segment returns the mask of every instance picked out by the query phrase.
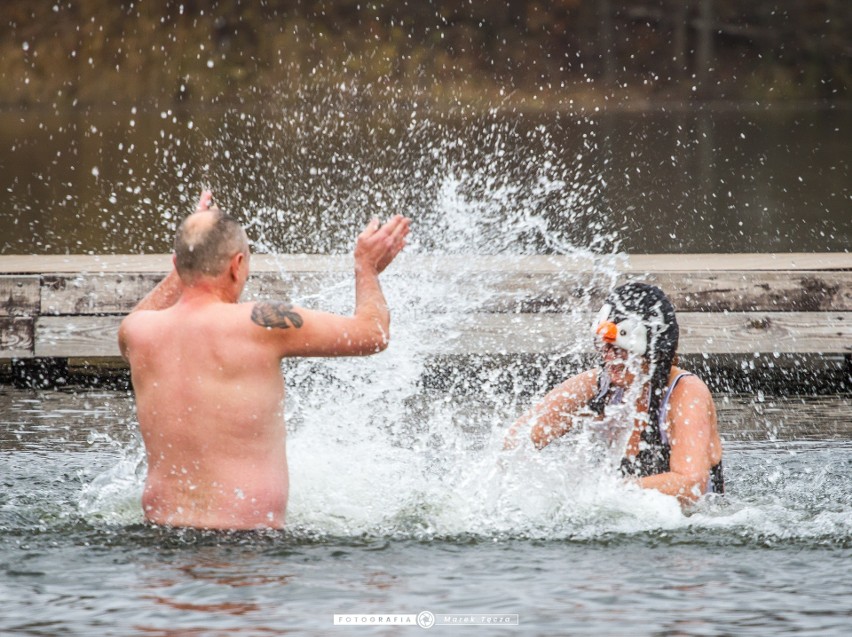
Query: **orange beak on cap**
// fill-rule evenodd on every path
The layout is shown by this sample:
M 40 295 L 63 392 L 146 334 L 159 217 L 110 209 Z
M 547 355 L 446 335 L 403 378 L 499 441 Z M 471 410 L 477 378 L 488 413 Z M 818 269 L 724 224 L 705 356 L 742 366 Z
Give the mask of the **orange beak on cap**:
M 599 324 L 596 330 L 596 334 L 606 343 L 614 344 L 618 334 L 618 329 L 615 323 L 608 321 L 604 321 Z

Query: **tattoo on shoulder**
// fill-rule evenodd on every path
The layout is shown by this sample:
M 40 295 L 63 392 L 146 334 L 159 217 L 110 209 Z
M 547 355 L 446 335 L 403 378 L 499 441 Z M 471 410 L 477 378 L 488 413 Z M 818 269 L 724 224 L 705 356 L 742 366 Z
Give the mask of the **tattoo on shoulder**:
M 300 328 L 303 324 L 303 318 L 297 312 L 293 311 L 293 307 L 290 303 L 284 302 L 257 302 L 252 310 L 251 317 L 252 322 L 263 327 L 270 328 L 287 328 L 291 327 Z

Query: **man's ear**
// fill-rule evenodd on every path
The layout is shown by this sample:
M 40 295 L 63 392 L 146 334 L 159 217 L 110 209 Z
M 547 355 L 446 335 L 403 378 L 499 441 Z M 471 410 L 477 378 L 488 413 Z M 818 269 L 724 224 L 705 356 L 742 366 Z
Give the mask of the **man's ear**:
M 237 252 L 231 259 L 230 264 L 229 271 L 231 278 L 235 281 L 239 279 L 239 273 L 243 263 L 245 259 L 245 255 L 241 252 Z

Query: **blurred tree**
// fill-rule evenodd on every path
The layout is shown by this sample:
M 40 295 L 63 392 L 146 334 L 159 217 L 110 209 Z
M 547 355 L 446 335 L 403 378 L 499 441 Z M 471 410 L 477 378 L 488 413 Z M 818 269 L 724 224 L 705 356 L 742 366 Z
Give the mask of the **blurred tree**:
M 698 17 L 696 24 L 698 33 L 696 50 L 695 73 L 699 97 L 711 97 L 715 91 L 711 85 L 713 79 L 714 49 L 715 15 L 714 0 L 698 0 Z
M 5 102 L 152 100 L 211 101 L 243 88 L 273 91 L 281 81 L 297 82 L 310 78 L 395 82 L 402 90 L 493 94 L 510 92 L 548 94 L 555 100 L 574 90 L 612 95 L 612 90 L 649 92 L 665 90 L 669 96 L 689 97 L 696 85 L 702 98 L 847 97 L 852 70 L 852 0 L 613 0 L 288 0 L 78 0 L 50 3 L 27 0 L 1 0 L 0 7 L 0 99 Z
M 691 5 L 690 0 L 669 0 L 671 14 L 672 18 L 672 36 L 671 47 L 672 53 L 671 68 L 672 70 L 671 75 L 672 79 L 682 79 L 687 73 L 687 52 L 688 22 Z

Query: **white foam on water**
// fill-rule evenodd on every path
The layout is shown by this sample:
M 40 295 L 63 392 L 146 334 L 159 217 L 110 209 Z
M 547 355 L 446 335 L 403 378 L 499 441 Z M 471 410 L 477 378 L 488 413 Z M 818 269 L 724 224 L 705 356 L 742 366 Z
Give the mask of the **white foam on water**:
M 316 532 L 338 535 L 399 535 L 415 537 L 493 536 L 554 538 L 567 537 L 591 537 L 614 532 L 632 533 L 661 527 L 670 528 L 682 524 L 685 518 L 675 499 L 626 485 L 612 470 L 610 464 L 589 456 L 582 447 L 565 445 L 541 453 L 525 449 L 509 453 L 502 451 L 500 435 L 482 449 L 449 431 L 449 426 L 432 420 L 421 434 L 402 439 L 385 430 L 384 423 L 374 423 L 372 433 L 355 424 L 357 416 L 347 418 L 339 429 L 352 428 L 358 433 L 334 435 L 326 414 L 303 424 L 290 438 L 291 497 L 288 518 L 291 525 Z
M 144 484 L 145 468 L 144 452 L 138 445 L 134 445 L 121 457 L 117 463 L 105 471 L 97 475 L 90 481 L 85 481 L 78 499 L 78 509 L 83 518 L 90 522 L 120 525 L 138 523 L 143 521 L 141 501 Z
M 291 492 L 286 523 L 297 533 L 333 537 L 383 537 L 425 539 L 446 539 L 471 537 L 504 539 L 593 540 L 617 535 L 666 534 L 681 531 L 708 532 L 741 541 L 779 542 L 787 540 L 838 543 L 852 539 L 852 512 L 846 495 L 828 481 L 837 467 L 827 467 L 825 475 L 786 475 L 777 493 L 759 486 L 730 493 L 722 499 L 711 497 L 684 511 L 674 498 L 627 483 L 618 475 L 611 458 L 582 430 L 540 452 L 525 444 L 509 452 L 501 450 L 505 423 L 491 416 L 478 425 L 492 430 L 484 446 L 464 433 L 450 417 L 452 407 L 432 413 L 428 421 L 394 422 L 399 413 L 364 406 L 376 397 L 363 396 L 361 401 L 329 400 L 324 407 L 302 413 L 288 438 Z M 118 526 L 142 522 L 140 501 L 144 479 L 144 453 L 135 445 L 115 465 L 86 482 L 78 497 L 78 514 L 90 524 Z M 748 470 L 762 476 L 759 466 Z

